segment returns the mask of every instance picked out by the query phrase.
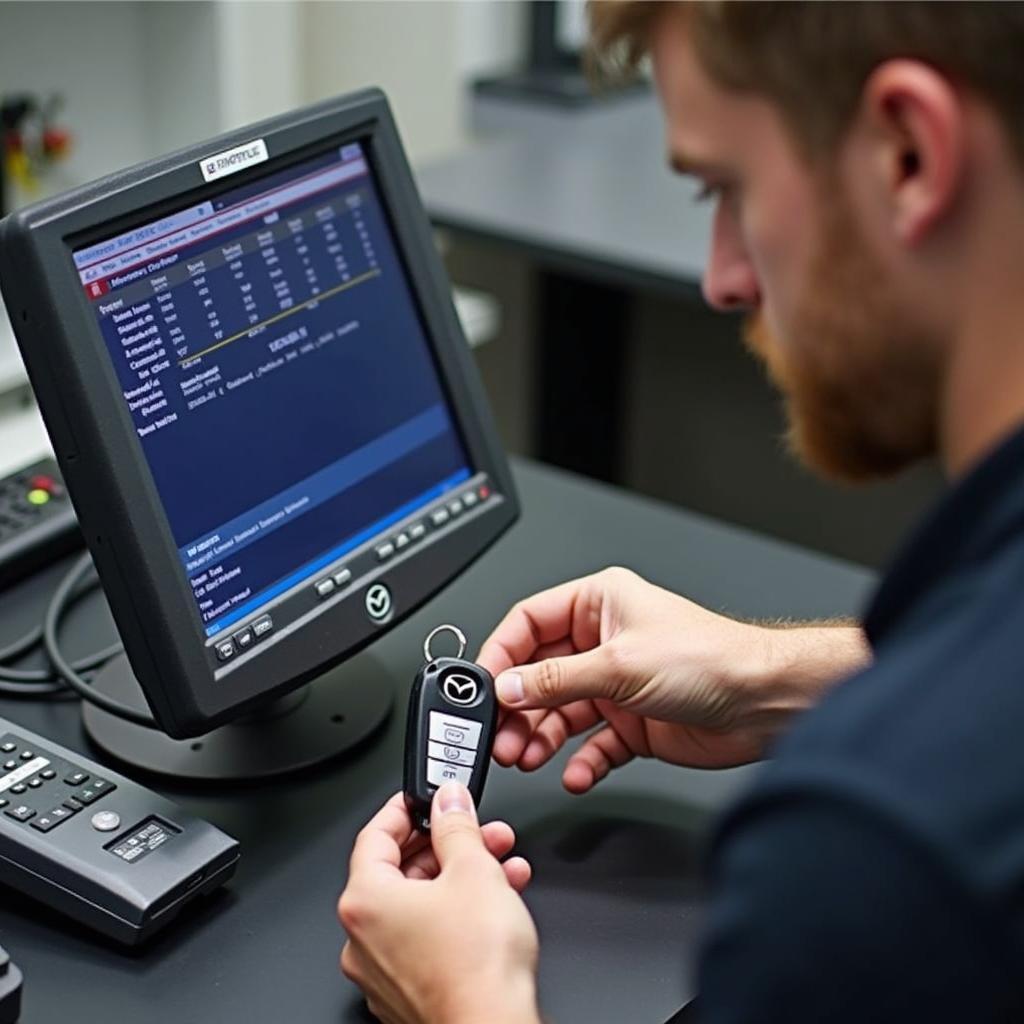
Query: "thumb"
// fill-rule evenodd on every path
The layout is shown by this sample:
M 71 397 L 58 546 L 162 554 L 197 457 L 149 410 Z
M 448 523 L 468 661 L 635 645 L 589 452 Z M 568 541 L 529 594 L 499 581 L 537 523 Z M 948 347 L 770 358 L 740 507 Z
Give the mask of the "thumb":
M 465 786 L 457 782 L 447 782 L 437 790 L 432 801 L 430 834 L 433 849 L 442 870 L 455 859 L 462 856 L 483 853 L 488 855 L 478 821 L 471 794 Z
M 510 708 L 523 709 L 561 706 L 582 699 L 612 698 L 621 690 L 620 681 L 612 676 L 610 662 L 602 646 L 573 656 L 552 658 L 511 669 L 500 674 L 495 683 L 497 696 L 503 705 Z

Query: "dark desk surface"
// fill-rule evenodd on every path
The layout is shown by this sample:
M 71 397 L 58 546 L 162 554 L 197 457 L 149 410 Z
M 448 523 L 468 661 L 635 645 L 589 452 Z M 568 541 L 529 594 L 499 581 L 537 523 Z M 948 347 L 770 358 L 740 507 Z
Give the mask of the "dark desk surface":
M 623 286 L 652 288 L 689 296 L 695 295 L 706 263 L 712 207 L 693 204 L 696 185 L 673 174 L 668 167 L 661 114 L 654 96 L 647 94 L 581 111 L 554 111 L 537 104 L 477 99 L 472 106 L 479 138 L 463 152 L 417 168 L 417 180 L 425 206 L 434 224 L 523 249 L 554 267 Z
M 141 953 L 125 953 L 6 889 L 0 893 L 0 940 L 25 973 L 25 1024 L 47 1024 L 71 1018 L 80 1024 L 127 1020 L 261 1024 L 292 1020 L 305 1023 L 367 1020 L 356 992 L 336 969 L 342 936 L 334 913 L 353 837 L 363 822 L 400 783 L 402 720 L 394 713 L 377 740 L 327 768 L 272 784 L 187 790 L 158 781 L 151 784 L 240 839 L 244 853 L 238 874 L 222 897 L 178 922 Z M 513 823 L 536 874 L 527 898 L 541 932 L 541 994 L 544 1010 L 558 1023 L 618 1021 L 661 1023 L 688 997 L 687 965 L 699 889 L 698 850 L 713 815 L 749 778 L 751 769 L 705 774 L 642 761 L 617 772 L 591 795 L 574 799 L 560 790 L 560 762 L 532 776 L 493 768 L 484 802 L 485 817 L 501 816 Z M 426 631 L 442 621 L 459 623 L 475 645 L 515 599 L 546 585 L 614 563 L 625 564 L 712 607 L 750 616 L 814 616 L 856 612 L 872 582 L 865 571 L 522 461 L 515 466 L 526 511 L 521 522 L 463 578 L 351 665 L 354 684 L 372 686 L 381 676 L 395 680 L 402 708 Z M 0 714 L 69 746 L 88 751 L 75 704 L 20 703 L 0 700 Z M 0 596 L 0 645 L 35 624 L 61 570 L 56 568 Z M 113 626 L 100 599 L 76 609 L 68 623 L 67 648 L 76 655 L 109 641 Z

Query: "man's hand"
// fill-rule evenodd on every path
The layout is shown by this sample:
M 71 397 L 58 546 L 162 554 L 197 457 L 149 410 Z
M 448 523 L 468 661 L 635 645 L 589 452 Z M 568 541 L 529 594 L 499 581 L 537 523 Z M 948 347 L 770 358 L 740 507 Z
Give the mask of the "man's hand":
M 352 852 L 348 883 L 339 901 L 338 913 L 349 938 L 341 954 L 341 970 L 364 991 L 370 1011 L 387 1024 L 536 1024 L 540 1020 L 536 1005 L 535 978 L 538 943 L 534 925 L 519 895 L 530 879 L 530 867 L 521 857 L 498 861 L 515 843 L 512 829 L 502 821 L 479 826 L 468 789 L 450 782 L 434 794 L 429 840 L 416 834 L 401 793 L 395 795 L 361 831 Z
M 505 708 L 493 750 L 498 763 L 532 771 L 548 761 L 571 736 L 594 730 L 566 766 L 562 781 L 570 792 L 584 793 L 615 768 L 638 756 L 653 756 L 674 764 L 710 768 L 732 766 L 761 758 L 768 743 L 796 713 L 813 704 L 830 684 L 866 665 L 870 656 L 860 628 L 825 625 L 782 628 L 737 622 L 651 584 L 628 570 L 615 568 L 544 591 L 516 605 L 484 644 L 477 661 L 496 676 L 498 695 Z

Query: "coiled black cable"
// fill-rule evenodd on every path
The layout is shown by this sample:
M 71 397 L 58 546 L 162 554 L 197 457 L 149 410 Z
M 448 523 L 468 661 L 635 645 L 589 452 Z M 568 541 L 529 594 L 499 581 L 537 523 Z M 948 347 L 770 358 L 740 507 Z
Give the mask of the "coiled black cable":
M 74 604 L 98 585 L 90 556 L 84 553 L 62 580 L 49 603 L 43 624 L 0 649 L 0 695 L 19 698 L 42 699 L 72 699 L 77 697 L 90 702 L 110 713 L 144 727 L 157 728 L 155 721 L 151 716 L 93 690 L 89 679 L 81 674 L 101 666 L 124 650 L 119 642 L 70 663 L 59 647 L 58 630 L 64 617 Z M 47 669 L 15 669 L 4 663 L 23 657 L 42 643 L 51 666 Z
M 0 696 L 35 699 L 65 699 L 74 698 L 78 695 L 69 690 L 52 668 L 34 669 L 18 669 L 10 667 L 10 663 L 27 655 L 43 643 L 43 626 L 39 625 L 18 639 L 0 648 Z M 124 649 L 117 643 L 76 661 L 71 666 L 78 672 L 86 672 L 103 664 Z M 98 579 L 94 574 L 90 580 L 84 572 L 79 578 L 78 588 L 74 596 L 75 600 L 94 589 L 98 584 Z
M 59 585 L 48 606 L 43 625 L 43 644 L 54 671 L 61 681 L 83 699 L 111 714 L 140 726 L 157 729 L 157 724 L 150 714 L 135 709 L 93 689 L 88 680 L 82 677 L 73 665 L 66 660 L 59 647 L 58 630 L 64 615 L 83 594 L 79 584 L 92 569 L 91 556 L 87 553 L 82 555 Z

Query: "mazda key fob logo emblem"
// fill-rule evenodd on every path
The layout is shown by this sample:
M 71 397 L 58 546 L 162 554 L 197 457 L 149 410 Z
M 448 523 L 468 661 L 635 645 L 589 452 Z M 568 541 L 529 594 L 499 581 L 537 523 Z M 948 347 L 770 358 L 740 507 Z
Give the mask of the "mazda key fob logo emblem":
M 444 679 L 442 685 L 443 696 L 451 703 L 459 705 L 469 705 L 476 701 L 478 694 L 478 682 L 470 676 L 453 673 Z

